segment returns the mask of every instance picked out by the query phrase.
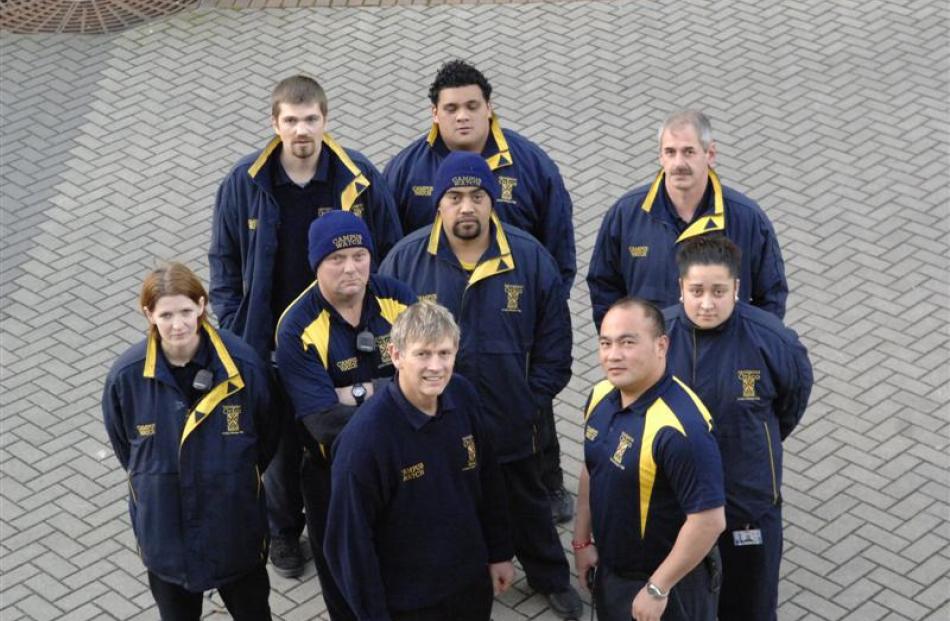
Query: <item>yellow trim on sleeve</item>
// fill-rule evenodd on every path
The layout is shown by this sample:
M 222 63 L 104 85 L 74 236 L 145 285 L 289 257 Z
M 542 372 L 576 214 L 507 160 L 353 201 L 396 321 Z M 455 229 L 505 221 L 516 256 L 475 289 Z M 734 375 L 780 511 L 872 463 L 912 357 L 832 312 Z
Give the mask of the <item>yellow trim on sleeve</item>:
M 395 322 L 396 318 L 404 311 L 406 310 L 407 306 L 398 300 L 390 298 L 381 298 L 377 297 L 376 299 L 379 304 L 381 316 L 391 325 Z
M 672 379 L 688 394 L 706 422 L 709 430 L 712 431 L 713 427 L 713 419 L 710 413 L 698 395 L 686 384 L 677 377 L 672 375 Z
M 596 407 L 615 387 L 607 380 L 602 380 L 594 386 L 590 395 L 589 402 L 584 413 L 584 418 L 585 422 L 588 420 L 591 414 Z
M 681 423 L 674 413 L 662 399 L 657 399 L 648 409 L 645 415 L 644 427 L 639 456 L 639 486 L 640 508 L 640 532 L 641 538 L 645 536 L 645 531 L 656 474 L 657 466 L 653 452 L 654 441 L 659 432 L 666 427 L 671 427 L 686 437 L 686 433 Z
M 315 348 L 324 368 L 328 368 L 328 355 L 330 332 L 330 315 L 328 310 L 324 309 L 313 322 L 310 323 L 304 330 L 301 336 L 302 346 L 304 350 L 311 346 Z

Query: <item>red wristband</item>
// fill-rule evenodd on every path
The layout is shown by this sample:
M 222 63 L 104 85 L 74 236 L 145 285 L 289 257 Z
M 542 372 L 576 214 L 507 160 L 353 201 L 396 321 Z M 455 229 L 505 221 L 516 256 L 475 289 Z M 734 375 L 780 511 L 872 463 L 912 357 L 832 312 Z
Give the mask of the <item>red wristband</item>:
M 593 544 L 593 540 L 589 538 L 586 542 L 580 543 L 572 541 L 571 545 L 574 551 L 578 551 L 583 549 Z

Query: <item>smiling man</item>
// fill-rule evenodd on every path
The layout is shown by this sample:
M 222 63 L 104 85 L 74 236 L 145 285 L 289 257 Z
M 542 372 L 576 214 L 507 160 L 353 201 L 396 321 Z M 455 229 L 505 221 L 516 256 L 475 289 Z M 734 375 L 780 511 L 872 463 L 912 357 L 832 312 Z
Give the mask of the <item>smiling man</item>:
M 300 75 L 283 79 L 273 90 L 271 101 L 271 122 L 275 135 L 263 150 L 242 158 L 222 182 L 216 197 L 209 260 L 211 274 L 210 299 L 221 326 L 241 336 L 266 361 L 271 361 L 277 320 L 289 303 L 313 281 L 313 274 L 307 262 L 307 231 L 312 220 L 337 209 L 363 217 L 375 243 L 377 263 L 402 235 L 391 195 L 381 175 L 362 154 L 341 148 L 326 132 L 328 108 L 326 95 L 316 80 Z M 285 394 L 274 400 L 285 430 L 279 450 L 265 476 L 272 541 L 271 560 L 276 572 L 286 577 L 298 576 L 304 569 L 298 541 L 304 524 L 299 487 L 300 446 L 296 445 L 292 414 L 286 406 Z
M 493 596 L 510 588 L 514 575 L 503 479 L 481 420 L 481 405 L 472 384 L 453 372 L 460 332 L 448 309 L 422 301 L 409 307 L 393 324 L 389 353 L 397 372 L 395 382 L 390 382 L 352 418 L 334 448 L 333 488 L 325 547 L 327 559 L 357 619 L 371 621 L 489 621 Z
M 742 249 L 743 258 L 740 270 L 740 299 L 770 312 L 779 318 L 783 318 L 788 290 L 780 248 L 770 220 L 755 202 L 736 191 L 722 185 L 714 169 L 717 151 L 709 121 L 702 112 L 690 110 L 674 113 L 664 122 L 658 132 L 660 171 L 652 183 L 634 189 L 619 199 L 605 215 L 594 247 L 587 278 L 595 325 L 599 327 L 607 307 L 624 296 L 639 296 L 663 308 L 675 303 L 679 295 L 675 259 L 676 246 L 685 240 L 707 234 L 725 235 Z
M 400 218 L 406 233 L 432 225 L 437 206 L 431 201 L 435 172 L 449 153 L 460 151 L 480 154 L 490 167 L 500 189 L 494 207 L 499 220 L 528 232 L 544 246 L 556 261 L 561 283 L 561 295 L 568 300 L 576 270 L 575 244 L 572 217 L 572 202 L 556 165 L 539 146 L 516 132 L 501 127 L 491 100 L 492 86 L 484 75 L 472 65 L 460 60 L 453 60 L 441 66 L 429 90 L 431 106 L 432 126 L 429 132 L 412 143 L 392 159 L 383 172 L 395 196 Z M 559 447 L 552 404 L 543 404 L 540 432 L 542 448 L 542 481 L 550 496 L 554 519 L 559 522 L 570 521 L 573 509 L 572 497 L 564 490 Z
M 394 370 L 387 348 L 391 326 L 399 314 L 415 300 L 415 295 L 403 284 L 386 277 L 369 273 L 373 244 L 365 222 L 351 213 L 334 211 L 314 221 L 309 228 L 308 260 L 315 278 L 310 285 L 287 309 L 278 324 L 276 358 L 280 380 L 289 397 L 298 422 L 298 438 L 304 449 L 301 477 L 308 533 L 323 594 L 331 619 L 338 621 L 354 618 L 326 565 L 322 549 L 330 492 L 329 450 L 336 437 L 360 404 L 374 395 L 374 380 L 391 376 Z
M 572 330 L 567 305 L 560 292 L 557 268 L 550 254 L 530 235 L 502 223 L 493 210 L 500 190 L 490 168 L 479 154 L 456 151 L 447 156 L 434 177 L 433 201 L 439 208 L 434 224 L 409 235 L 395 247 L 380 268 L 380 272 L 406 282 L 422 298 L 439 302 L 452 312 L 462 329 L 457 371 L 474 384 L 483 403 L 487 431 L 501 463 L 513 519 L 512 531 L 515 552 L 524 567 L 530 587 L 545 595 L 553 609 L 564 618 L 576 618 L 582 610 L 580 598 L 570 584 L 569 567 L 552 520 L 546 492 L 541 482 L 538 434 L 542 410 L 570 380 Z
M 739 300 L 740 251 L 732 242 L 720 236 L 691 238 L 680 246 L 677 255 L 682 303 L 664 310 L 669 328 L 669 368 L 694 389 L 713 414 L 725 473 L 727 531 L 718 541 L 725 572 L 718 611 L 721 619 L 775 620 L 777 616 L 779 571 L 782 552 L 782 441 L 792 432 L 804 414 L 814 379 L 807 352 L 795 332 L 785 327 L 776 317 Z

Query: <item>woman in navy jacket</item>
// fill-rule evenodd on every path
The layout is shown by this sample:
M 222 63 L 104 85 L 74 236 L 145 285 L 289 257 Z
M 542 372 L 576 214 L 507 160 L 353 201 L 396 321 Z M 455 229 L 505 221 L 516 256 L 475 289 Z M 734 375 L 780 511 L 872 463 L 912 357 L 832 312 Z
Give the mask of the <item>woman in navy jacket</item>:
M 151 326 L 146 338 L 126 351 L 114 364 L 106 381 L 102 402 L 105 425 L 116 456 L 128 474 L 130 516 L 139 551 L 148 572 L 149 584 L 163 620 L 199 620 L 204 591 L 217 588 L 234 620 L 270 619 L 268 578 L 264 564 L 267 555 L 268 537 L 265 502 L 260 476 L 275 447 L 276 435 L 266 419 L 270 396 L 268 372 L 254 351 L 231 333 L 217 331 L 206 319 L 206 291 L 196 276 L 181 263 L 170 263 L 151 272 L 144 280 L 139 304 Z

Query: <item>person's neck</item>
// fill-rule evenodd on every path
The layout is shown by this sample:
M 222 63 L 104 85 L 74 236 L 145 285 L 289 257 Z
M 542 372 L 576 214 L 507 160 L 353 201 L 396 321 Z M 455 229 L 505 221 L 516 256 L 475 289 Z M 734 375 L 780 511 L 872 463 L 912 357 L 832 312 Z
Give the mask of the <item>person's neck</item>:
M 663 369 L 659 372 L 654 374 L 649 378 L 638 384 L 619 388 L 621 397 L 621 407 L 625 408 L 634 403 L 646 392 L 659 382 L 663 375 Z
M 330 303 L 345 321 L 354 327 L 358 326 L 360 322 L 363 303 L 365 295 L 365 290 L 359 294 L 354 296 L 345 298 L 332 295 L 328 295 L 321 287 L 321 292 L 326 300 Z
M 461 239 L 455 237 L 447 233 L 447 236 L 450 247 L 458 260 L 462 263 L 473 264 L 478 262 L 490 245 L 489 235 L 486 226 L 486 230 L 478 238 L 469 240 Z
M 676 212 L 684 222 L 691 222 L 699 207 L 706 190 L 708 183 L 708 174 L 705 182 L 691 190 L 683 191 L 678 190 L 670 186 L 669 179 L 664 180 L 665 189 L 673 205 Z
M 438 396 L 421 395 L 414 392 L 411 388 L 407 386 L 403 376 L 401 375 L 397 377 L 400 390 L 408 401 L 419 410 L 428 416 L 432 417 L 436 415 L 438 410 Z
M 464 151 L 479 154 L 483 152 L 488 141 L 488 135 L 477 144 L 466 146 L 450 145 L 443 137 L 443 141 L 449 150 L 450 151 Z
M 177 346 L 168 344 L 162 340 L 161 347 L 166 360 L 173 366 L 180 367 L 187 365 L 194 357 L 200 345 L 200 334 L 196 333 L 193 338 L 187 343 Z
M 303 159 L 296 157 L 286 149 L 282 149 L 280 155 L 280 162 L 287 176 L 295 183 L 299 185 L 305 184 L 311 180 L 316 172 L 321 151 L 318 147 L 312 156 Z

